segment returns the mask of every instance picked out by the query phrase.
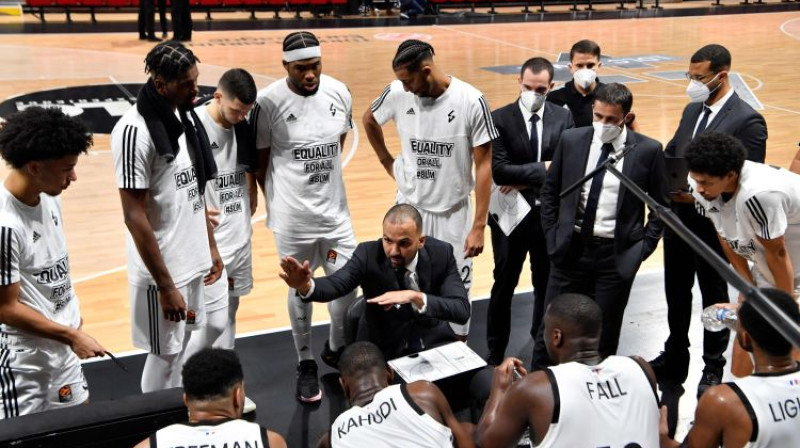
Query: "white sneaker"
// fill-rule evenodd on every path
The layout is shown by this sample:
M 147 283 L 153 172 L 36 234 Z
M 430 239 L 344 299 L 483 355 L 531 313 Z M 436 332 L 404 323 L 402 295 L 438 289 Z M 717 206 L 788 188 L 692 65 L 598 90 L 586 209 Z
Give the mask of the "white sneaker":
M 245 401 L 243 410 L 243 414 L 247 414 L 255 411 L 257 407 L 256 403 L 249 398 L 250 397 L 245 397 Z

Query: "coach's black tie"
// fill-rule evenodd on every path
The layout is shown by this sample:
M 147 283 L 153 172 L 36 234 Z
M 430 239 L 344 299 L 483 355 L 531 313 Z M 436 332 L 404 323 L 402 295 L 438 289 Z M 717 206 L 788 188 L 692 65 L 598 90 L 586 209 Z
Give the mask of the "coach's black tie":
M 409 289 L 405 278 L 407 270 L 405 267 L 400 267 L 394 269 L 399 288 L 400 291 Z
M 539 142 L 537 128 L 537 123 L 539 120 L 539 116 L 534 113 L 530 119 L 531 124 L 530 139 L 530 145 L 534 162 L 537 162 L 539 159 Z
M 593 231 L 599 199 L 600 193 L 602 189 L 602 185 L 606 170 L 604 169 L 596 174 L 592 181 L 587 200 L 583 216 L 581 227 L 581 235 L 584 241 L 588 241 L 593 235 Z M 601 153 L 596 166 L 603 164 L 614 149 L 612 143 L 604 143 L 601 148 Z
M 707 106 L 703 105 L 703 114 L 695 132 L 694 136 L 700 135 L 707 127 L 709 117 L 711 113 L 711 109 Z

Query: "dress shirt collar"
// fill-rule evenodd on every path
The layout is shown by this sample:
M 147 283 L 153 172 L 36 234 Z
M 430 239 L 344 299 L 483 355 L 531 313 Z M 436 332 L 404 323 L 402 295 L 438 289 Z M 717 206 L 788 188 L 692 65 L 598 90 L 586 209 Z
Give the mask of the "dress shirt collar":
M 411 262 L 409 262 L 404 268 L 411 272 L 416 274 L 416 269 L 419 257 L 419 250 L 418 250 Z
M 718 101 L 712 105 L 708 105 L 703 103 L 705 107 L 707 107 L 711 110 L 711 114 L 715 116 L 724 106 L 726 103 L 732 96 L 735 90 L 731 87 L 729 91 Z

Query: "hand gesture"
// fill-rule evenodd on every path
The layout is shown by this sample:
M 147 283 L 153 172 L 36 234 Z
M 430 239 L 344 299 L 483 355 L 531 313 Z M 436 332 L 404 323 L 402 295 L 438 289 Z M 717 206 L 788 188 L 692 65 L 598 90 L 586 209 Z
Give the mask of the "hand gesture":
M 422 300 L 419 293 L 417 291 L 409 290 L 403 290 L 399 291 L 389 291 L 379 296 L 367 300 L 367 303 L 372 304 L 376 304 L 382 306 L 384 310 L 388 310 L 396 305 L 398 306 L 404 304 L 413 302 L 418 307 L 422 307 Z
M 520 359 L 509 357 L 504 360 L 501 364 L 495 367 L 493 378 L 492 390 L 503 393 L 507 391 L 516 380 L 515 375 L 517 375 L 521 378 L 526 376 L 527 372 Z
M 288 286 L 297 290 L 304 295 L 309 291 L 312 274 L 309 261 L 307 260 L 302 263 L 292 257 L 288 256 L 281 259 L 280 265 L 283 271 L 279 273 L 279 276 L 286 282 Z

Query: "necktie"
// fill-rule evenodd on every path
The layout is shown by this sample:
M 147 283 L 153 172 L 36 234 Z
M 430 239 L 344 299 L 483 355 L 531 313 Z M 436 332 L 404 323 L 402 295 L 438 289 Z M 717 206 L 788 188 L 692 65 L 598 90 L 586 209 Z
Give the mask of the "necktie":
M 593 230 L 600 193 L 602 189 L 602 183 L 607 170 L 603 170 L 596 174 L 592 181 L 585 208 L 581 228 L 581 235 L 584 241 L 589 240 L 593 235 Z M 596 166 L 600 166 L 607 159 L 609 155 L 614 149 L 612 144 L 607 143 L 602 145 L 601 149 L 601 153 Z
M 409 272 L 405 267 L 400 267 L 395 269 L 395 274 L 398 284 L 400 291 L 409 289 L 408 285 L 406 281 L 406 273 Z
M 538 163 L 539 159 L 539 142 L 537 128 L 537 123 L 539 120 L 539 116 L 534 113 L 530 119 L 531 124 L 530 139 L 530 145 L 532 153 L 533 161 Z
M 693 137 L 698 135 L 702 133 L 706 128 L 708 123 L 708 119 L 711 113 L 711 109 L 704 105 L 703 107 L 704 111 L 700 121 Z

